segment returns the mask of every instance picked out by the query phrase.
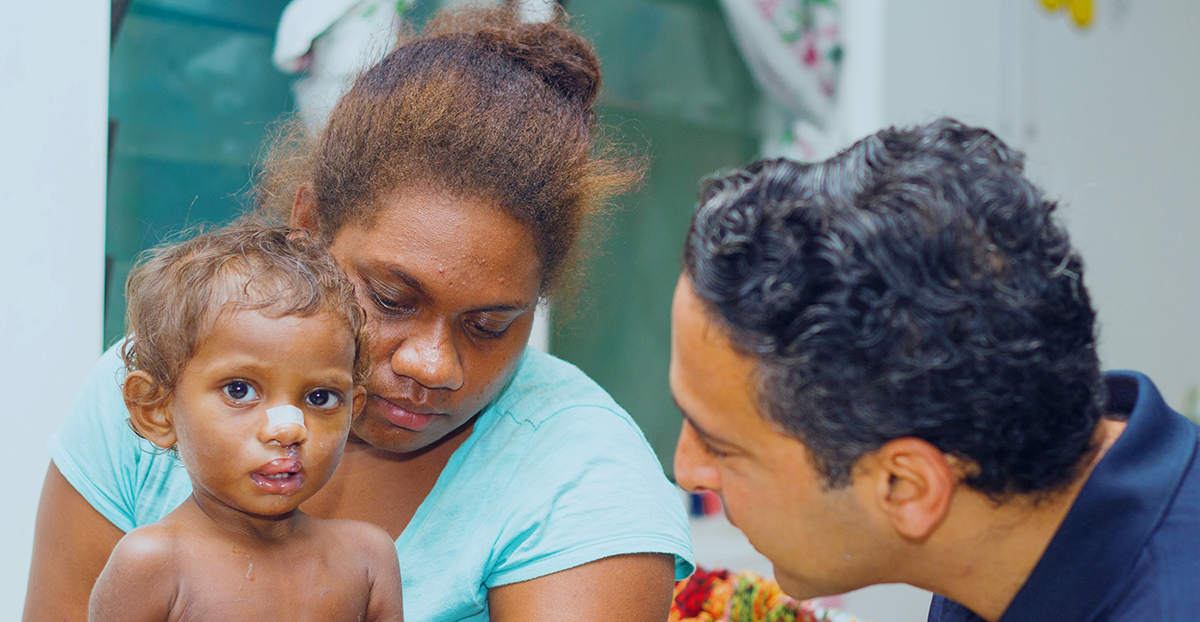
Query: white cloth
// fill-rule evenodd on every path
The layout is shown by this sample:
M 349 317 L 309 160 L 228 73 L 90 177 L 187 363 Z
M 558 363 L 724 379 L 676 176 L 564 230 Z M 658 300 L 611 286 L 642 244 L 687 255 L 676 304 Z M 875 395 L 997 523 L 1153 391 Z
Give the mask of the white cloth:
M 283 11 L 277 31 L 273 59 L 277 68 L 289 73 L 305 72 L 305 76 L 294 83 L 293 90 L 299 115 L 314 136 L 323 126 L 334 106 L 361 72 L 378 62 L 394 47 L 398 33 L 400 16 L 411 7 L 411 0 L 292 0 Z

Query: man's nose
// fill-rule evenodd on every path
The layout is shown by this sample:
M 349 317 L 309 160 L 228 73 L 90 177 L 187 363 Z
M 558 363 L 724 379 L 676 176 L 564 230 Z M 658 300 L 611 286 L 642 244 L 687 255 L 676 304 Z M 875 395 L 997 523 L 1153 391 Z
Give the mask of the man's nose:
M 719 492 L 721 487 L 720 477 L 711 457 L 702 446 L 693 428 L 685 418 L 678 441 L 674 457 L 674 476 L 679 486 L 691 492 L 697 492 L 705 490 Z

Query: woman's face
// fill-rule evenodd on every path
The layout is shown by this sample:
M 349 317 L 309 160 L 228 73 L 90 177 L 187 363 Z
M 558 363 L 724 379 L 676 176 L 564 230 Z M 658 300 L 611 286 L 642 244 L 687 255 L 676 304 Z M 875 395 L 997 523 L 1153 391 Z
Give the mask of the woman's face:
M 397 453 L 409 453 L 427 447 L 463 425 L 492 401 L 513 374 L 529 337 L 540 287 L 540 266 L 531 232 L 491 203 L 455 198 L 435 192 L 406 191 L 390 197 L 369 225 L 345 224 L 335 235 L 329 250 L 355 283 L 359 300 L 369 315 L 370 351 L 374 368 L 367 383 L 368 399 L 362 414 L 352 424 L 353 433 L 375 447 Z

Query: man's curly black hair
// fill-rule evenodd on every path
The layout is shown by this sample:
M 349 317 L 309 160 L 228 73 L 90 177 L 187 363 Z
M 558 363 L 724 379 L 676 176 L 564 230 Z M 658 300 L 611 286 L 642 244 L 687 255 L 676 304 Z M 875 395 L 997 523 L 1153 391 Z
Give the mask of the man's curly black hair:
M 971 465 L 965 484 L 992 496 L 1055 491 L 1072 481 L 1093 449 L 1092 432 L 1100 417 L 1103 392 L 1095 343 L 1095 315 L 1082 280 L 1082 262 L 1053 213 L 1057 206 L 1023 175 L 1023 156 L 987 131 L 944 118 L 924 126 L 880 131 L 828 160 L 813 164 L 767 159 L 705 181 L 685 246 L 684 268 L 692 288 L 738 347 L 758 360 L 762 412 L 806 445 L 830 488 L 848 484 L 857 459 L 895 438 L 918 437 Z

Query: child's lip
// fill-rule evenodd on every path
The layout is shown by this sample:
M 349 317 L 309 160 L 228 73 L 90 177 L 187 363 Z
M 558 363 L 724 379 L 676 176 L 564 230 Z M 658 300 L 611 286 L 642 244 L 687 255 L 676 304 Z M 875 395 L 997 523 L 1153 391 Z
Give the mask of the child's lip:
M 302 465 L 298 459 L 292 458 L 279 458 L 268 463 L 255 472 L 251 474 L 252 481 L 261 489 L 269 494 L 284 495 L 292 494 L 300 490 L 304 484 L 304 476 L 302 472 Z
M 285 473 L 299 473 L 302 469 L 302 465 L 299 459 L 293 458 L 279 458 L 269 462 L 256 471 L 256 474 L 267 475 L 275 475 Z

